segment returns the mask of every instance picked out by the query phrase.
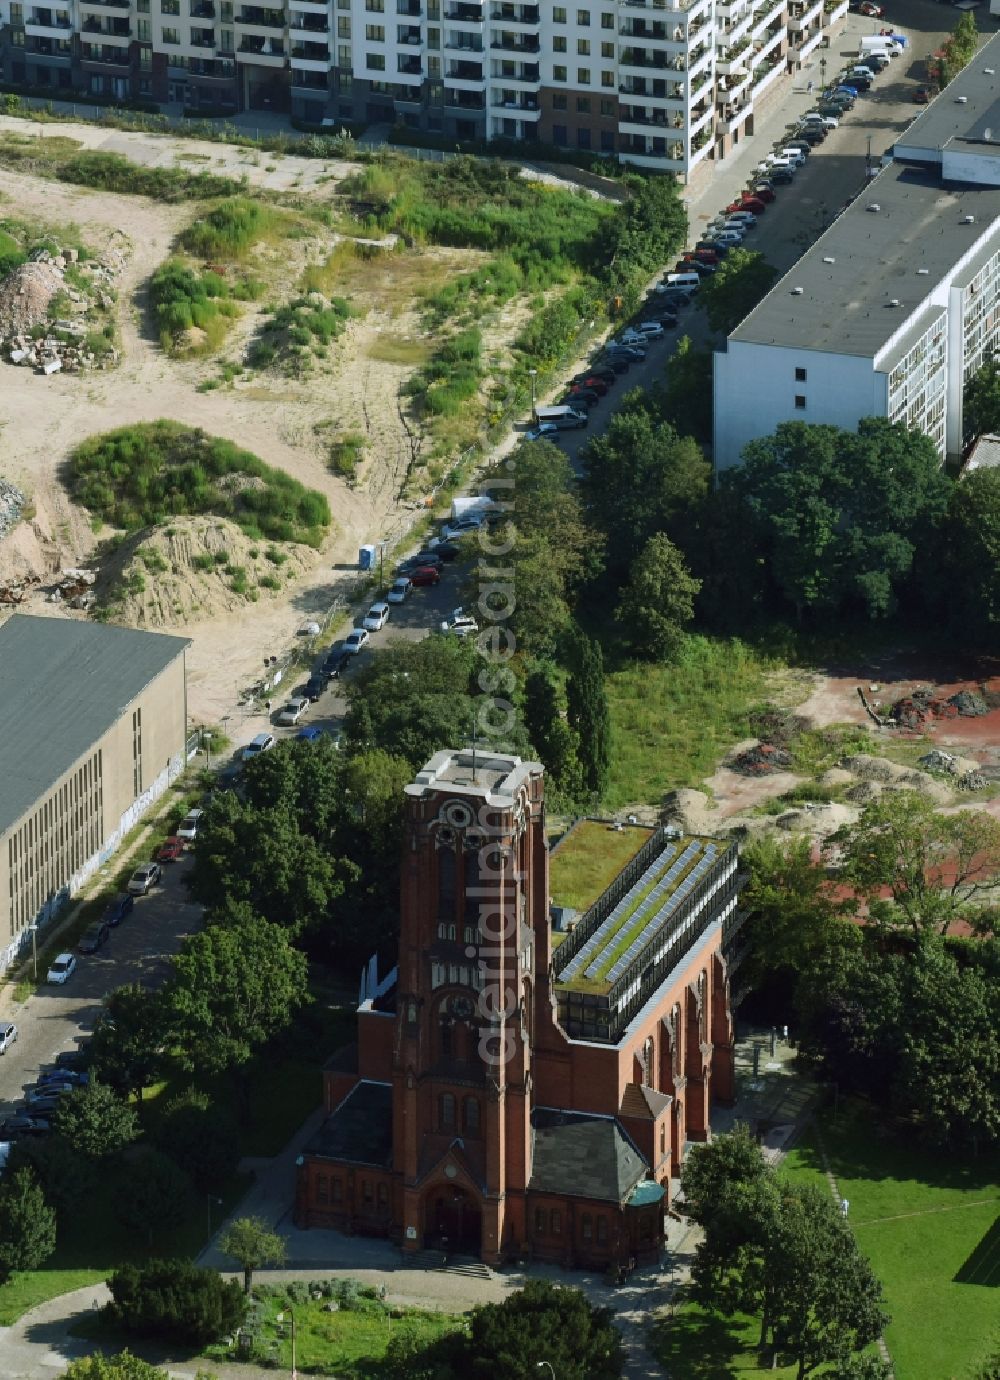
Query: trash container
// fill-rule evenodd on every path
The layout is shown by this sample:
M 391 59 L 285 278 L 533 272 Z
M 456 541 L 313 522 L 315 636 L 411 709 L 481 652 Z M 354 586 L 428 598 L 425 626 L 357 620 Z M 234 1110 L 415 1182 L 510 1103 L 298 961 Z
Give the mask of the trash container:
M 360 571 L 368 571 L 373 570 L 376 562 L 376 547 L 372 544 L 366 544 L 359 548 L 358 564 Z

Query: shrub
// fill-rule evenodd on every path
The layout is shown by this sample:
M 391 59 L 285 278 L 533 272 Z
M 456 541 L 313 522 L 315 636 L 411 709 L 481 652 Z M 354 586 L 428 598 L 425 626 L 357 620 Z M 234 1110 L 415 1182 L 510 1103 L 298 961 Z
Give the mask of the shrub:
M 151 278 L 150 299 L 162 346 L 169 352 L 185 351 L 196 353 L 218 348 L 228 329 L 230 320 L 238 314 L 239 308 L 229 300 L 230 291 L 225 279 L 213 272 L 196 273 L 177 259 L 170 259 L 160 266 Z M 188 333 L 195 329 L 203 333 L 203 338 L 195 342 Z
M 247 1308 L 239 1281 L 224 1281 L 215 1270 L 199 1267 L 187 1260 L 153 1260 L 144 1266 L 125 1265 L 107 1281 L 113 1300 L 107 1307 L 108 1318 L 114 1325 L 139 1336 L 202 1346 L 232 1333 L 242 1324 Z
M 129 195 L 145 195 L 158 200 L 174 202 L 186 199 L 230 195 L 241 190 L 240 184 L 230 179 L 203 172 L 194 173 L 180 168 L 153 168 L 141 166 L 118 154 L 95 152 L 75 154 L 56 165 L 56 176 L 61 181 Z
M 407 390 L 427 413 L 439 416 L 454 416 L 459 414 L 468 400 L 477 393 L 482 379 L 481 358 L 481 335 L 478 329 L 470 328 L 447 339 L 439 346 L 423 369 L 414 374 L 407 386 Z
M 113 526 L 133 530 L 158 523 L 169 515 L 214 513 L 234 521 L 252 537 L 319 544 L 332 518 L 326 498 L 228 441 L 172 421 L 163 420 L 124 427 L 87 439 L 70 455 L 67 477 L 75 499 Z
M 255 243 L 273 233 L 279 222 L 279 217 L 271 208 L 259 202 L 243 197 L 236 197 L 219 204 L 205 216 L 195 220 L 181 236 L 181 243 L 191 254 L 212 262 L 236 261 L 243 258 Z
M 335 297 L 326 304 L 308 297 L 300 297 L 273 311 L 261 327 L 259 336 L 249 352 L 248 361 L 252 366 L 260 368 L 268 367 L 276 363 L 294 366 L 300 360 L 303 351 L 315 347 L 320 354 L 330 342 L 339 336 L 352 313 L 349 305 L 344 299 Z

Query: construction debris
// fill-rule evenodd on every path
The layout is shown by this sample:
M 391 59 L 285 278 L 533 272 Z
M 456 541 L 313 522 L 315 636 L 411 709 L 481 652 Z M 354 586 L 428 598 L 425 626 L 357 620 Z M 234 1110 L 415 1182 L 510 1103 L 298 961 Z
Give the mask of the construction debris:
M 92 588 L 96 581 L 96 572 L 75 568 L 64 568 L 60 574 L 59 581 L 48 596 L 50 602 L 64 602 L 74 609 L 88 609 L 93 605 L 95 597 Z
M 962 690 L 950 697 L 948 704 L 954 706 L 957 712 L 964 717 L 980 717 L 989 713 L 989 707 L 985 699 L 982 695 L 972 691 Z
M 0 478 L 0 539 L 19 524 L 27 500 L 25 494 L 13 484 L 6 480 Z
M 732 762 L 732 769 L 743 775 L 757 777 L 771 774 L 792 767 L 792 755 L 785 749 L 769 743 L 761 742 L 738 755 Z
M 96 308 L 108 313 L 117 299 L 112 285 L 126 264 L 125 246 L 115 242 L 100 260 L 79 260 L 77 249 L 69 247 L 53 253 L 46 249 L 34 249 L 29 259 L 0 281 L 0 351 L 11 363 L 36 369 L 46 375 L 90 369 L 105 369 L 118 363 L 118 351 L 108 345 L 95 351 L 87 341 L 92 331 L 100 335 L 102 322 L 93 315 Z M 74 271 L 68 282 L 65 271 L 72 266 Z M 82 278 L 88 280 L 86 288 L 80 286 Z
M 0 605 L 17 605 L 23 602 L 30 588 L 39 582 L 39 576 L 26 576 L 21 579 L 8 582 L 0 585 Z

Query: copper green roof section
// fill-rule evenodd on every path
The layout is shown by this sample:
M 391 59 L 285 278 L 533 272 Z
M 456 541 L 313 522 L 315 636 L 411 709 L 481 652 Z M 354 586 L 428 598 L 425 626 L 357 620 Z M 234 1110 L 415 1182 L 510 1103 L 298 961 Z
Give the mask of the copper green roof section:
M 562 838 L 552 851 L 550 862 L 550 893 L 553 904 L 584 912 L 597 901 L 654 832 L 650 827 L 626 825 L 617 829 L 611 822 L 591 819 L 582 819 Z

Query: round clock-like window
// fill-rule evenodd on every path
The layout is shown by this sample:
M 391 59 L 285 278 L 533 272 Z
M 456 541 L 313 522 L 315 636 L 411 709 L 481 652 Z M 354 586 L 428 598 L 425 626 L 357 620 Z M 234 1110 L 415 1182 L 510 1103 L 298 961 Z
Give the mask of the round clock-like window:
M 460 801 L 450 801 L 443 807 L 442 815 L 446 822 L 455 827 L 463 829 L 473 822 L 473 813 L 469 806 Z
M 474 1003 L 468 996 L 456 996 L 451 1000 L 450 1007 L 452 1015 L 456 1018 L 462 1020 L 466 1020 L 470 1018 L 474 1011 Z

